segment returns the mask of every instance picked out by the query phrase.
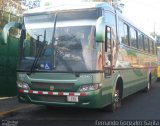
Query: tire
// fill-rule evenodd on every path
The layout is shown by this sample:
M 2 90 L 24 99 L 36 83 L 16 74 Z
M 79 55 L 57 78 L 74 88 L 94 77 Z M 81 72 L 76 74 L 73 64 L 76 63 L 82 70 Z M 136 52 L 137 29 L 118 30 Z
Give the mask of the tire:
M 120 89 L 117 89 L 116 87 L 116 89 L 113 96 L 114 96 L 113 99 L 114 99 L 112 103 L 108 106 L 104 108 L 106 110 L 104 111 L 113 112 L 117 110 L 117 109 L 121 107 L 121 103 L 122 99 L 120 93 L 121 95 Z
M 151 79 L 149 79 L 147 86 L 144 90 L 144 91 L 148 93 L 149 91 L 150 93 L 151 87 Z

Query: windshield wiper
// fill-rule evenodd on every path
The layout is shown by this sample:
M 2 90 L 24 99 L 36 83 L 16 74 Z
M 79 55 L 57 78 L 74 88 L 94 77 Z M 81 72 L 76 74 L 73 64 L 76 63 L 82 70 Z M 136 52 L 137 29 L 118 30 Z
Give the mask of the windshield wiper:
M 68 70 L 72 72 L 73 70 L 72 69 L 63 58 L 63 56 L 61 54 L 60 50 L 58 48 L 57 43 L 55 38 L 56 26 L 57 18 L 57 14 L 55 14 L 54 25 L 52 37 L 52 43 L 53 49 L 52 53 L 53 59 L 53 68 L 51 69 L 56 70 L 56 55 L 57 53 L 60 57 L 58 58 L 61 60 Z
M 54 47 L 55 45 L 55 36 L 56 24 L 57 18 L 57 14 L 55 14 L 54 24 L 52 38 L 52 44 L 53 48 L 54 48 L 52 52 L 53 60 L 53 68 L 51 68 L 55 70 L 56 68 L 56 58 L 55 60 L 56 55 L 56 51 Z
M 44 32 L 44 37 L 43 44 L 40 44 L 39 40 L 39 36 L 37 36 L 37 41 L 39 42 L 37 42 L 39 46 L 39 48 L 37 52 L 36 56 L 31 67 L 30 74 L 34 71 L 35 67 L 36 66 L 40 56 L 41 56 L 43 50 L 46 44 L 46 28 Z

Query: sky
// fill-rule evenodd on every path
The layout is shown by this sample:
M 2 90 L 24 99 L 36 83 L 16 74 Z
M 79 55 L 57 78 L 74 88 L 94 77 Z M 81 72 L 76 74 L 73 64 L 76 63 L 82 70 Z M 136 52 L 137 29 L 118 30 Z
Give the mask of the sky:
M 154 31 L 155 28 L 155 32 L 160 35 L 160 13 L 159 15 L 160 9 L 160 0 L 121 0 L 122 4 L 123 2 L 125 6 L 124 5 L 123 11 L 122 9 L 124 15 L 137 26 L 139 27 L 149 34 Z M 82 0 L 68 0 L 70 1 L 64 0 L 47 0 L 50 1 L 54 1 L 54 3 L 64 3 L 80 1 Z M 41 0 L 42 2 L 43 5 L 45 1 L 46 3 L 46 0 Z
M 123 9 L 123 14 L 135 24 L 139 27 L 141 28 L 148 33 L 150 33 L 154 31 L 154 26 L 155 28 L 155 32 L 160 35 L 160 13 L 159 15 L 160 9 L 160 0 L 122 0 L 122 1 L 125 5 Z

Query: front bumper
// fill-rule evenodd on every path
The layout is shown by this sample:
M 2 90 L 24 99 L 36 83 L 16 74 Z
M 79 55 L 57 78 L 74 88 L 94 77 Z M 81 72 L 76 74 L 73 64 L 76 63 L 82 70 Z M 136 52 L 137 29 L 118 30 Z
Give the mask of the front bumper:
M 99 89 L 95 91 L 83 92 L 52 92 L 42 91 L 24 90 L 19 90 L 19 96 L 18 94 L 19 102 L 31 103 L 43 105 L 54 106 L 70 106 L 86 108 L 102 108 L 103 106 L 102 94 L 101 89 Z M 67 97 L 70 96 L 77 96 L 78 98 L 78 102 L 71 102 L 67 101 Z

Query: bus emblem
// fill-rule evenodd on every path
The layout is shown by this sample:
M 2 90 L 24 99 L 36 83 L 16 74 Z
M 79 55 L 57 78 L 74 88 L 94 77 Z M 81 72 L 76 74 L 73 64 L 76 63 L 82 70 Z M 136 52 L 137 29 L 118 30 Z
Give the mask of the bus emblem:
M 54 86 L 50 86 L 50 90 L 53 91 L 54 90 Z

